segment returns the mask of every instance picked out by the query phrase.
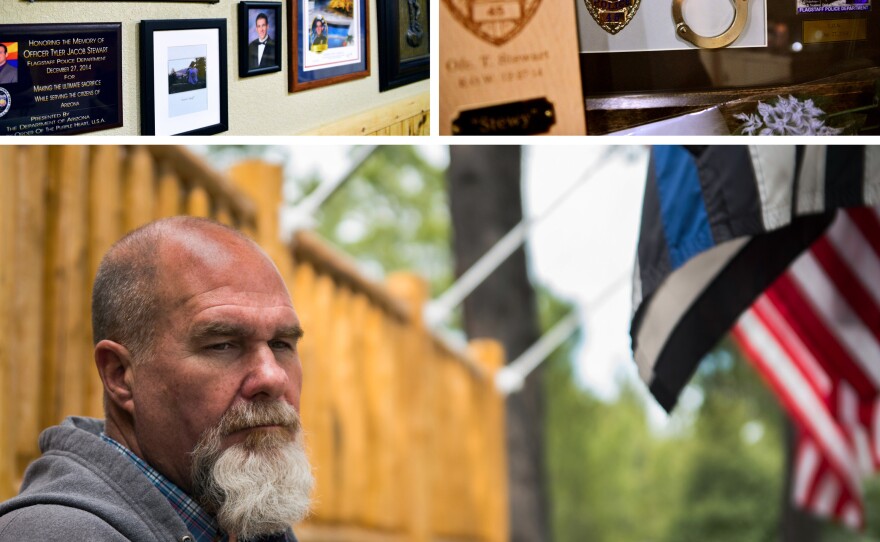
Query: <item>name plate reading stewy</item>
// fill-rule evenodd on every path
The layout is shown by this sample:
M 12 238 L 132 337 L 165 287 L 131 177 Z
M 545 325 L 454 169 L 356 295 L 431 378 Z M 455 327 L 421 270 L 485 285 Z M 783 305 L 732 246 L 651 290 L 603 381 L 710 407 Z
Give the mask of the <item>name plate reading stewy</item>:
M 582 93 L 574 4 L 568 0 L 441 0 L 440 15 L 439 125 L 441 135 L 579 135 L 585 133 L 585 106 Z
M 83 24 L 46 24 L 0 25 L 0 95 L 0 135 L 64 135 L 95 131 L 122 126 L 121 61 L 121 23 L 87 23 Z
M 497 105 L 483 108 L 464 111 L 453 121 L 452 135 L 533 135 L 547 133 L 555 122 L 555 112 L 553 104 L 543 98 Z

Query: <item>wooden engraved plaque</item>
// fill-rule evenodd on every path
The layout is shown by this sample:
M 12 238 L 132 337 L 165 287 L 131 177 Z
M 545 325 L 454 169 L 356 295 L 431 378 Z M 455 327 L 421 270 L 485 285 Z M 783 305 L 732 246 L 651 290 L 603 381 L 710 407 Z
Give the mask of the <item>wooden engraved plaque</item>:
M 585 107 L 581 88 L 575 8 L 572 0 L 440 0 L 440 135 L 577 135 L 585 133 Z

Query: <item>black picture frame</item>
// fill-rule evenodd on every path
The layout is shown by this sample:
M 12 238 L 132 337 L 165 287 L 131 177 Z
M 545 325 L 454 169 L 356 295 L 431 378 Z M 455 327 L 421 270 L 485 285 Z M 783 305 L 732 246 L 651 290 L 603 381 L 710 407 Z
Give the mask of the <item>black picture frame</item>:
M 238 35 L 239 77 L 247 77 L 281 71 L 283 34 L 281 2 L 261 2 L 243 1 L 238 4 Z M 258 55 L 256 47 L 258 38 L 255 19 L 261 15 L 266 15 L 268 29 L 267 36 L 270 43 L 266 44 L 262 58 Z M 258 58 L 263 66 L 255 65 Z
M 377 0 L 378 8 L 377 14 L 379 57 L 379 85 L 382 92 L 429 78 L 430 66 L 430 0 Z
M 141 122 L 141 135 L 211 135 L 228 130 L 227 59 L 227 19 L 185 19 L 181 20 L 143 20 L 140 24 Z
M 290 23 L 289 92 L 296 92 L 370 76 L 369 2 L 365 0 L 288 0 L 288 18 Z M 328 23 L 324 36 L 323 50 L 315 51 L 308 28 L 314 28 L 315 20 L 320 15 Z M 337 33 L 346 17 L 351 19 L 346 27 L 347 37 Z M 331 3 L 338 5 L 342 4 L 351 7 L 351 14 L 344 9 L 330 7 Z M 351 47 L 343 44 L 350 43 Z

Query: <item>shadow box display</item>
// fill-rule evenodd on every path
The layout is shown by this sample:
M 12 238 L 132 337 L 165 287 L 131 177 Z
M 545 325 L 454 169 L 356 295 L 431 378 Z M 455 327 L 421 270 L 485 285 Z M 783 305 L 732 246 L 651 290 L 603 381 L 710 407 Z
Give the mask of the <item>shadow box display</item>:
M 430 33 L 429 0 L 378 0 L 378 25 L 379 47 L 380 91 L 385 91 L 428 78 L 430 59 Z
M 880 133 L 878 85 L 880 81 L 880 15 L 875 0 L 673 0 L 669 3 L 634 0 L 578 0 L 578 26 L 582 87 L 586 103 L 587 126 L 590 134 L 676 134 L 819 135 Z

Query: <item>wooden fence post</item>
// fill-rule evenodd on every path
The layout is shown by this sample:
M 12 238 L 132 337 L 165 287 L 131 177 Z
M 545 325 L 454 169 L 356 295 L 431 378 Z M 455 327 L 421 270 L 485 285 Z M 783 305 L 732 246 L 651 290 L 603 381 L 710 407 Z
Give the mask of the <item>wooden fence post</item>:
M 13 317 L 11 313 L 12 309 L 15 236 L 14 225 L 18 160 L 16 160 L 19 149 L 14 146 L 0 147 L 0 163 L 4 163 L 4 173 L 0 178 L 0 329 L 8 330 Z M 0 499 L 7 499 L 15 494 L 14 472 L 15 462 L 15 432 L 13 410 L 15 404 L 13 362 L 10 353 L 10 336 L 0 342 L 0 409 Z
M 46 339 L 47 349 L 45 384 L 47 409 L 44 426 L 56 424 L 66 415 L 83 413 L 86 385 L 84 379 L 85 357 L 89 359 L 87 329 L 81 311 L 85 301 L 87 265 L 86 253 L 87 232 L 87 149 L 79 146 L 63 146 L 50 149 L 50 184 L 48 213 L 49 223 L 49 272 L 46 277 L 47 283 Z
M 39 454 L 38 435 L 42 428 L 41 409 L 46 396 L 42 395 L 43 362 L 46 345 L 44 330 L 45 299 L 44 280 L 47 240 L 46 222 L 47 218 L 46 202 L 48 182 L 48 148 L 44 146 L 25 146 L 16 149 L 20 165 L 18 169 L 15 235 L 15 260 L 8 260 L 14 267 L 14 298 L 11 307 L 4 304 L 2 310 L 11 310 L 16 317 L 11 319 L 8 337 L 13 338 L 9 345 L 12 359 L 28 360 L 18 365 L 18 377 L 12 397 L 16 402 L 16 417 L 18 424 L 17 441 L 15 447 L 17 454 L 17 473 L 21 473 L 29 462 Z
M 400 416 L 407 418 L 397 421 L 408 425 L 408 454 L 402 463 L 401 476 L 406 482 L 405 492 L 411 497 L 406 504 L 409 512 L 406 516 L 408 539 L 414 542 L 426 542 L 432 538 L 431 495 L 434 466 L 430 439 L 434 398 L 432 376 L 437 359 L 428 359 L 432 352 L 424 326 L 422 311 L 428 296 L 428 285 L 422 278 L 412 273 L 399 272 L 390 274 L 385 283 L 390 294 L 403 302 L 409 313 L 410 321 L 401 337 L 400 374 L 399 382 L 401 387 Z
M 282 194 L 283 172 L 282 166 L 257 160 L 247 160 L 237 164 L 228 171 L 235 186 L 253 201 L 257 210 L 255 241 L 263 247 L 277 265 L 290 290 L 294 276 L 292 256 L 289 248 L 280 241 L 279 214 Z
M 89 177 L 89 230 L 87 290 L 88 294 L 83 311 L 83 318 L 88 324 L 88 337 L 92 338 L 90 322 L 91 310 L 90 303 L 94 278 L 104 254 L 123 233 L 122 183 L 122 151 L 117 145 L 92 147 Z M 98 417 L 103 417 L 103 387 L 91 354 L 86 361 L 90 367 L 87 380 L 86 415 Z
M 480 339 L 471 341 L 468 348 L 468 353 L 485 368 L 488 376 L 484 384 L 482 408 L 475 411 L 483 413 L 484 441 L 485 454 L 482 469 L 486 474 L 480 483 L 485 485 L 479 489 L 480 494 L 477 499 L 484 498 L 485 507 L 480 519 L 485 539 L 490 542 L 506 542 L 509 538 L 508 486 L 507 469 L 507 459 L 505 437 L 505 416 L 504 397 L 495 389 L 494 376 L 504 366 L 505 358 L 503 347 L 497 341 Z
M 127 166 L 125 186 L 123 196 L 125 215 L 124 232 L 131 231 L 153 220 L 155 213 L 154 207 L 155 193 L 154 183 L 155 179 L 155 163 L 153 157 L 148 150 L 140 146 L 130 148 Z

